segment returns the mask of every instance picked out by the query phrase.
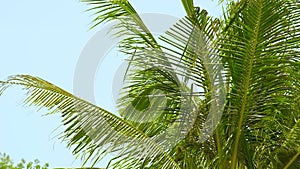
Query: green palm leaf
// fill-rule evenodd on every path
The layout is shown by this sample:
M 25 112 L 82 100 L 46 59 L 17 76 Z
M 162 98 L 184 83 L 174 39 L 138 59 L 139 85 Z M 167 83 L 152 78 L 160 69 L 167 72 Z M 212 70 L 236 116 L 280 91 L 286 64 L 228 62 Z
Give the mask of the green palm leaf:
M 180 168 L 169 155 L 162 150 L 158 144 L 141 132 L 120 118 L 105 110 L 83 100 L 73 95 L 42 79 L 26 75 L 11 76 L 6 82 L 1 82 L 0 89 L 2 95 L 5 89 L 12 85 L 22 86 L 27 92 L 27 96 L 25 102 L 30 105 L 34 105 L 40 108 L 46 107 L 53 113 L 61 113 L 63 118 L 63 122 L 66 127 L 62 138 L 68 142 L 68 146 L 73 148 L 73 154 L 80 154 L 88 160 L 92 160 L 94 164 L 98 162 L 104 156 L 109 153 L 118 153 L 119 157 L 113 167 L 130 168 L 135 168 L 139 166 L 143 163 L 151 161 L 155 164 L 160 164 L 166 168 Z M 135 164 L 131 162 L 135 160 Z
M 231 168 L 237 168 L 238 155 L 241 143 L 246 129 L 246 125 L 251 128 L 257 129 L 260 134 L 254 133 L 257 137 L 264 133 L 261 128 L 266 122 L 262 119 L 271 119 L 272 113 L 268 114 L 267 110 L 274 106 L 281 99 L 289 97 L 293 101 L 297 93 L 291 93 L 287 95 L 286 91 L 298 91 L 296 86 L 291 85 L 294 80 L 292 77 L 295 72 L 289 72 L 292 62 L 288 56 L 299 57 L 295 52 L 298 46 L 294 42 L 299 40 L 299 34 L 295 34 L 297 31 L 295 20 L 299 17 L 299 13 L 291 10 L 290 7 L 295 5 L 285 1 L 261 1 L 259 0 L 247 2 L 243 10 L 239 13 L 237 18 L 234 20 L 223 38 L 222 47 L 219 49 L 224 52 L 223 56 L 228 64 L 229 73 L 232 77 L 231 85 L 232 87 L 229 100 L 231 104 L 229 108 L 228 120 L 238 125 L 230 125 L 233 131 L 234 137 L 231 160 Z M 253 153 L 249 158 L 253 158 Z M 286 17 L 290 15 L 294 17 Z

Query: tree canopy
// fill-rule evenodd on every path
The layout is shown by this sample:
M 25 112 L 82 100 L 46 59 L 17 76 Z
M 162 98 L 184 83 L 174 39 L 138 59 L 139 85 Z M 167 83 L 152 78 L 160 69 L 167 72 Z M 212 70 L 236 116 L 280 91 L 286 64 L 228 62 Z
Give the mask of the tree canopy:
M 300 43 L 300 2 L 292 0 L 252 0 L 226 1 L 223 17 L 217 18 L 210 16 L 206 10 L 194 5 L 193 0 L 181 0 L 187 15 L 156 39 L 128 0 L 82 0 L 91 6 L 89 10 L 94 12 L 93 28 L 102 23 L 118 20 L 118 24 L 113 27 L 114 35 L 122 38 L 118 45 L 120 51 L 128 56 L 128 68 L 124 80 L 124 85 L 118 104 L 119 116 L 74 95 L 40 78 L 27 75 L 15 75 L 0 83 L 0 95 L 10 86 L 21 86 L 27 93 L 24 103 L 41 108 L 48 108 L 49 114 L 61 113 L 63 125 L 67 127 L 62 134 L 62 139 L 67 142 L 73 153 L 83 158 L 85 163 L 89 161 L 94 165 L 110 153 L 116 154 L 106 168 L 163 168 L 167 169 L 224 168 L 238 169 L 265 168 L 300 168 L 300 61 L 299 47 Z

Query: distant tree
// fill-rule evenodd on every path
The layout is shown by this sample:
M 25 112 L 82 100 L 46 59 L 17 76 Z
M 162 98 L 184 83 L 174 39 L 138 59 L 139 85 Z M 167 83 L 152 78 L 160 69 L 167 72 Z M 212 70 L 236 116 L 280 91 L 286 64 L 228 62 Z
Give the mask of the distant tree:
M 26 162 L 23 158 L 20 163 L 14 164 L 14 163 L 10 157 L 10 156 L 4 153 L 5 154 L 0 153 L 0 169 L 48 169 L 50 164 L 46 163 L 43 165 L 41 165 L 39 160 L 37 159 L 36 159 L 32 162 Z

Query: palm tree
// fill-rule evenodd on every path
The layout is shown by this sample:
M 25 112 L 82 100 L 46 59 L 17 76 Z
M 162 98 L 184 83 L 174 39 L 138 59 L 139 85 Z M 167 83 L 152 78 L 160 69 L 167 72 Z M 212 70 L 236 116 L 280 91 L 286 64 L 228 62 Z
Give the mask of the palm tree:
M 95 12 L 94 27 L 101 23 L 116 20 L 121 21 L 114 28 L 117 36 L 124 37 L 119 44 L 120 51 L 128 55 L 129 64 L 124 87 L 118 105 L 120 117 L 71 94 L 45 80 L 27 75 L 15 75 L 0 83 L 0 95 L 11 86 L 20 86 L 27 91 L 26 104 L 48 109 L 52 113 L 61 113 L 63 119 L 62 123 L 66 126 L 62 139 L 67 142 L 75 155 L 81 155 L 85 160 L 84 164 L 89 161 L 96 164 L 109 153 L 116 154 L 106 168 L 184 168 L 188 169 L 203 168 L 296 168 L 300 168 L 300 75 L 299 71 L 300 65 L 299 43 L 300 37 L 300 2 L 292 0 L 254 0 L 228 1 L 222 18 L 212 18 L 206 11 L 194 6 L 193 0 L 181 0 L 187 14 L 163 35 L 159 37 L 161 43 L 152 35 L 135 10 L 127 0 L 83 0 L 93 6 L 89 9 Z

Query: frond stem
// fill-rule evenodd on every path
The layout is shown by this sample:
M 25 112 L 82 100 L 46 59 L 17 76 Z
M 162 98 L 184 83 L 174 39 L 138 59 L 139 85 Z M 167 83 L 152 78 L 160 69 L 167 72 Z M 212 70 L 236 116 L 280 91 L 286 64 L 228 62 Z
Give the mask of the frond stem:
M 258 42 L 258 39 L 260 27 L 262 16 L 262 1 L 259 1 L 260 5 L 258 11 L 258 18 L 256 27 L 254 31 L 255 34 L 253 43 L 250 55 L 249 71 L 246 77 L 245 85 L 242 103 L 239 118 L 237 131 L 234 143 L 234 147 L 231 159 L 231 169 L 236 169 L 237 163 L 237 155 L 239 144 L 240 137 L 242 130 L 242 126 L 244 119 L 244 114 L 246 110 L 247 100 L 250 84 L 251 77 L 252 73 L 254 59 Z

